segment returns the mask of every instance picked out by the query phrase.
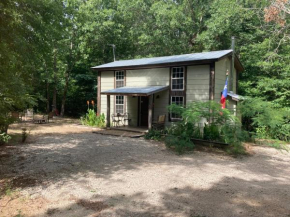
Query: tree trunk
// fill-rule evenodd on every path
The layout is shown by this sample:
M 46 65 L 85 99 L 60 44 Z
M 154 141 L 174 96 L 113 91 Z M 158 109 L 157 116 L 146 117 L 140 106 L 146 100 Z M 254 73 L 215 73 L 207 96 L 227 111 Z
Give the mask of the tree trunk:
M 56 84 L 54 87 L 53 97 L 53 101 L 52 112 L 55 113 L 56 111 L 56 101 L 57 99 L 56 100 L 57 96 Z
M 67 71 L 66 76 L 65 85 L 63 95 L 61 109 L 61 113 L 59 114 L 63 117 L 64 116 L 65 108 L 66 97 L 68 88 L 69 80 L 70 73 L 68 72 Z
M 63 95 L 61 107 L 61 112 L 60 114 L 63 118 L 65 111 L 65 105 L 67 93 L 69 82 L 70 74 L 74 65 L 74 60 L 72 51 L 73 47 L 73 43 L 71 40 L 70 46 L 68 63 L 68 67 L 65 75 L 65 85 Z
M 56 50 L 55 48 L 54 57 L 54 84 L 53 99 L 53 104 L 52 111 L 55 115 L 56 113 L 57 105 L 56 107 L 57 101 L 57 63 L 56 54 Z
M 49 96 L 49 83 L 50 82 L 46 81 L 46 85 L 47 97 L 47 106 L 46 110 L 47 114 L 49 113 L 50 109 Z

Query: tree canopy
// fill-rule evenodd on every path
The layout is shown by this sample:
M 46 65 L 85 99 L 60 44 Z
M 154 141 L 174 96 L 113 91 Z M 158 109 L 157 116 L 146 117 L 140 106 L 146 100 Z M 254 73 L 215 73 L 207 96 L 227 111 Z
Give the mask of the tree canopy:
M 97 89 L 96 74 L 90 70 L 92 66 L 105 63 L 113 60 L 112 49 L 107 44 L 115 44 L 117 48 L 117 59 L 125 59 L 155 56 L 172 55 L 230 48 L 231 36 L 235 36 L 237 40 L 237 52 L 246 70 L 240 75 L 239 94 L 258 98 L 270 102 L 277 108 L 290 108 L 290 75 L 289 14 L 290 8 L 289 1 L 283 0 L 213 0 L 99 0 L 44 0 L 40 1 L 32 0 L 1 0 L 0 5 L 0 107 L 1 111 L 6 111 L 24 108 L 28 106 L 34 106 L 40 111 L 48 111 L 57 108 L 62 114 L 71 115 L 80 115 L 86 111 L 86 100 L 95 99 Z

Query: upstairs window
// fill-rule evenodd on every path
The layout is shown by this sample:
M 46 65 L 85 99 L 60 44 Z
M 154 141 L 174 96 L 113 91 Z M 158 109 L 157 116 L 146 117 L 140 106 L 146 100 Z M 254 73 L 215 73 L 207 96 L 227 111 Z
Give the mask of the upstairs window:
M 180 106 L 184 106 L 184 97 L 182 96 L 172 96 L 171 99 L 171 104 L 175 104 Z M 181 116 L 177 114 L 173 113 L 170 114 L 172 120 L 177 119 L 175 120 L 180 119 L 181 119 Z
M 171 90 L 176 91 L 183 91 L 184 89 L 184 67 L 174 67 L 172 68 L 171 79 Z
M 124 87 L 125 83 L 124 75 L 124 71 L 117 71 L 115 72 L 116 82 L 116 88 L 123 87 Z

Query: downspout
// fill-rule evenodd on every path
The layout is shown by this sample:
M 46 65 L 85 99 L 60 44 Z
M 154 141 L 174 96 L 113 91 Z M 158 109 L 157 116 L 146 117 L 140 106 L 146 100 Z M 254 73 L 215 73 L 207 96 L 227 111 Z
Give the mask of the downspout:
M 231 65 L 230 78 L 229 87 L 229 91 L 233 91 L 233 80 L 234 70 L 235 54 L 235 38 L 236 37 L 232 36 L 232 42 L 231 46 L 232 52 L 232 58 Z

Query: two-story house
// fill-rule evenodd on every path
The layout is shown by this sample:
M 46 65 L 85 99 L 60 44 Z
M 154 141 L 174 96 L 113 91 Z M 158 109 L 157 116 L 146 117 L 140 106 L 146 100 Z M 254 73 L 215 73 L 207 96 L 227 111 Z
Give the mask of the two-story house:
M 173 103 L 184 106 L 193 101 L 202 101 L 213 100 L 219 102 L 221 97 L 221 93 L 225 84 L 227 69 L 231 72 L 229 76 L 229 92 L 228 98 L 229 102 L 228 107 L 235 110 L 237 103 L 234 93 L 237 93 L 238 79 L 239 72 L 243 71 L 243 67 L 236 55 L 234 58 L 234 70 L 231 69 L 232 64 L 232 50 L 222 50 L 220 51 L 206 52 L 172 56 L 117 61 L 93 67 L 93 70 L 98 70 L 98 85 L 97 104 L 98 114 L 105 113 L 108 128 L 112 122 L 112 114 L 120 114 L 129 113 L 129 120 L 128 125 L 136 127 L 141 126 L 151 128 L 153 120 L 156 120 L 159 115 L 166 115 L 166 126 L 179 118 L 174 114 L 169 114 L 167 106 Z

